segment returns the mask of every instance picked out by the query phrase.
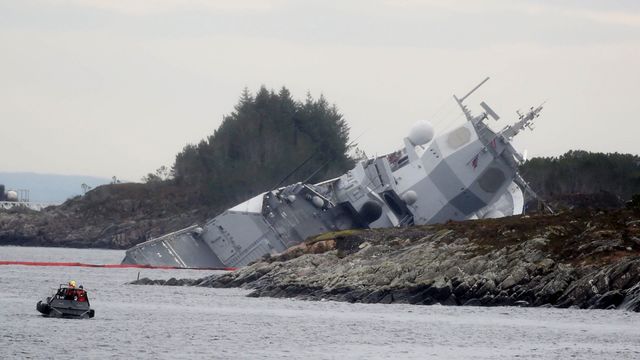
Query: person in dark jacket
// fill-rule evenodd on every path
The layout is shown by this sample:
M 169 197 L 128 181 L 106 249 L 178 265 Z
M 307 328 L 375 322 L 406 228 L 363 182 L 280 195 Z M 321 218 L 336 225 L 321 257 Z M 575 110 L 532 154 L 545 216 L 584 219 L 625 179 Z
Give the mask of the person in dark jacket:
M 78 290 L 76 290 L 76 298 L 78 302 L 86 302 L 87 300 L 87 295 L 85 290 L 84 290 L 82 285 L 81 284 Z

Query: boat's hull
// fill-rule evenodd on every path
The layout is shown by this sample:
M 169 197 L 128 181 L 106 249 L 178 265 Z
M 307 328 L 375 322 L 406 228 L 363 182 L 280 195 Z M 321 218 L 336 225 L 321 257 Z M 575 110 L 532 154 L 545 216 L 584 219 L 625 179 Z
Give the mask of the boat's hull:
M 95 310 L 91 309 L 87 306 L 75 305 L 73 301 L 67 300 L 58 301 L 54 300 L 51 304 L 49 301 L 39 301 L 36 306 L 37 310 L 46 317 L 67 318 L 87 319 L 95 317 Z M 54 301 L 56 303 L 51 305 Z

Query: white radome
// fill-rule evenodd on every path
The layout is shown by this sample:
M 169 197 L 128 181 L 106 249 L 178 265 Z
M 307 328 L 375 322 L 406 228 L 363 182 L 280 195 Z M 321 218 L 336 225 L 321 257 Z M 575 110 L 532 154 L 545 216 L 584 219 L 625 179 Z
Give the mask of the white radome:
M 325 204 L 323 199 L 322 199 L 318 196 L 313 196 L 312 201 L 313 205 L 317 207 L 318 208 L 322 208 L 324 205 Z
M 432 140 L 434 136 L 434 130 L 432 124 L 428 121 L 424 120 L 418 122 L 414 124 L 409 133 L 408 138 L 412 144 L 417 146 L 426 144 Z
M 8 201 L 18 201 L 18 193 L 15 191 L 11 190 L 6 192 L 6 197 Z
M 412 190 L 408 190 L 410 191 L 405 192 L 401 197 L 404 202 L 408 205 L 412 205 L 417 201 L 418 197 L 416 192 Z

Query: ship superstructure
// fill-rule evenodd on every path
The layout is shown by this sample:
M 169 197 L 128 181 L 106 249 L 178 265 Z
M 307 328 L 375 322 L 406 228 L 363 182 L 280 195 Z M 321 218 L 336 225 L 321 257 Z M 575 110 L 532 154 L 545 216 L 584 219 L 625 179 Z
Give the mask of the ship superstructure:
M 404 147 L 393 153 L 358 162 L 354 168 L 342 176 L 316 184 L 297 183 L 260 194 L 224 212 L 201 225 L 196 225 L 137 245 L 128 250 L 122 263 L 195 268 L 233 267 L 245 265 L 267 254 L 279 253 L 311 236 L 326 232 L 356 228 L 378 228 L 440 223 L 448 221 L 498 217 L 521 214 L 524 206 L 523 190 L 531 191 L 519 175 L 517 165 L 524 160 L 509 142 L 516 134 L 531 125 L 542 109 L 542 105 L 520 115 L 514 124 L 496 132 L 485 123 L 489 118 L 498 119 L 498 115 L 484 102 L 480 104 L 484 112 L 475 117 L 462 102 L 489 78 L 461 98 L 454 97 L 468 120 L 462 125 L 436 137 L 429 122 L 417 123 L 404 140 Z

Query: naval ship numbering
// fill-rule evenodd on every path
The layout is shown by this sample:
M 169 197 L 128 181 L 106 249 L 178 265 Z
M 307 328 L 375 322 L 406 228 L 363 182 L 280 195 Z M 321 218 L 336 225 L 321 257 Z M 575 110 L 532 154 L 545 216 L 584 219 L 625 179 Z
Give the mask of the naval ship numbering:
M 128 249 L 122 263 L 191 268 L 210 268 L 243 266 L 267 254 L 279 253 L 311 236 L 326 232 L 358 228 L 374 228 L 419 225 L 458 220 L 500 217 L 521 214 L 524 206 L 524 191 L 536 196 L 518 173 L 518 164 L 525 160 L 511 144 L 513 137 L 534 121 L 542 109 L 542 105 L 521 114 L 515 123 L 495 132 L 485 122 L 490 117 L 497 120 L 499 116 L 484 102 L 479 103 L 484 111 L 475 117 L 462 102 L 486 82 L 488 77 L 462 98 L 454 97 L 467 119 L 466 123 L 450 131 L 434 137 L 433 127 L 427 122 L 416 123 L 405 139 L 402 149 L 387 155 L 359 161 L 354 168 L 340 177 L 315 184 L 297 183 L 263 193 L 233 207 L 201 225 L 195 225 L 145 242 Z

